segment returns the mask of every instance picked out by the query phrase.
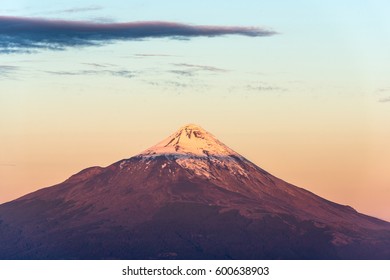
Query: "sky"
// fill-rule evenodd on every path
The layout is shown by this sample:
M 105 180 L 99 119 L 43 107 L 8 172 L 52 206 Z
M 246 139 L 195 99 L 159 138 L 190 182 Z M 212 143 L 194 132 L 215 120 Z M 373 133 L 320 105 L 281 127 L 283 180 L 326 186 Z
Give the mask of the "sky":
M 187 123 L 196 123 L 212 133 L 221 141 L 259 166 L 281 179 L 309 190 L 325 198 L 344 205 L 349 205 L 361 212 L 390 221 L 390 79 L 390 20 L 387 13 L 390 7 L 388 1 L 182 1 L 96 1 L 1 0 L 0 12 L 0 204 L 38 189 L 59 183 L 88 166 L 106 166 L 121 159 L 130 157 L 157 143 Z

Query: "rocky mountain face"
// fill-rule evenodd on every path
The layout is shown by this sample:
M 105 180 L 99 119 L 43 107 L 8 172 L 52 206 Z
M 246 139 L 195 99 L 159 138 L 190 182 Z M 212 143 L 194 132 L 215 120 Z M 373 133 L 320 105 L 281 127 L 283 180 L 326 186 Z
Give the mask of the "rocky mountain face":
M 390 259 L 390 223 L 356 212 L 353 208 L 334 203 L 274 177 L 225 145 L 199 126 L 187 125 L 156 145 L 139 154 L 106 167 L 90 167 L 72 176 L 63 183 L 31 193 L 13 201 L 0 205 L 0 259 Z

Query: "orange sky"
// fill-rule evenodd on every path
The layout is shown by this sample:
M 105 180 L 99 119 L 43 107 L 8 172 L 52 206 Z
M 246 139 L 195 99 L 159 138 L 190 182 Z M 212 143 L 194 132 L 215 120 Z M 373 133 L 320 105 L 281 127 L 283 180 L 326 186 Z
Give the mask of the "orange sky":
M 98 42 L 79 40 L 72 28 L 65 34 L 69 40 L 58 41 L 56 36 L 30 26 L 26 32 L 33 32 L 30 37 L 16 34 L 17 30 L 3 30 L 7 35 L 0 38 L 0 204 L 37 189 L 58 183 L 84 168 L 95 165 L 106 166 L 121 159 L 129 157 L 155 144 L 186 123 L 198 123 L 227 145 L 275 176 L 336 202 L 349 205 L 364 213 L 390 221 L 390 95 L 390 22 L 384 2 L 360 1 L 352 4 L 347 1 L 306 2 L 302 3 L 286 2 L 281 10 L 279 1 L 210 1 L 201 5 L 196 1 L 163 1 L 134 6 L 130 1 L 116 1 L 99 9 L 72 9 L 80 3 L 74 0 L 49 4 L 35 1 L 3 1 L 2 12 L 23 24 L 33 13 L 36 17 L 62 19 L 56 26 L 68 21 L 88 21 L 92 19 L 117 22 L 152 21 L 157 33 L 159 20 L 185 24 L 219 26 L 217 32 L 234 31 L 232 35 L 201 36 L 208 28 L 199 28 L 197 36 L 165 36 L 138 40 L 107 37 L 94 37 Z M 250 27 L 266 31 L 257 36 Z M 42 46 L 42 37 L 49 43 Z M 37 26 L 51 22 L 39 21 Z

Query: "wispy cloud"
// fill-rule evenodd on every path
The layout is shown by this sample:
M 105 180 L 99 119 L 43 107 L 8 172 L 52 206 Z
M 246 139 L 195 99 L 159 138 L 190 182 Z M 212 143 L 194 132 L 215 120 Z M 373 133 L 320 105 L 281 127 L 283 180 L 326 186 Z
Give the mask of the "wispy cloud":
M 169 72 L 177 75 L 189 77 L 194 76 L 195 72 L 194 74 L 194 71 L 190 70 L 170 70 Z
M 108 75 L 125 78 L 132 78 L 135 76 L 135 72 L 127 70 L 81 70 L 79 71 L 45 71 L 45 73 L 56 75 L 65 76 L 69 76 L 88 75 Z
M 114 18 L 105 16 L 100 16 L 96 17 L 89 18 L 94 22 L 107 23 L 111 23 L 115 22 Z
M 10 65 L 0 65 L 0 80 L 3 77 L 8 78 L 10 75 L 11 74 L 19 69 L 19 67 Z
M 134 54 L 135 57 L 175 57 L 177 56 L 166 54 L 148 54 L 140 53 L 138 54 Z
M 263 83 L 255 85 L 257 84 L 255 84 L 247 85 L 246 88 L 247 90 L 256 91 L 284 91 L 287 89 L 280 87 L 271 85 Z
M 378 93 L 385 93 L 390 92 L 390 87 L 381 87 L 383 88 L 379 88 L 375 91 Z
M 104 68 L 108 67 L 108 66 L 104 64 L 94 63 L 81 63 L 85 65 L 94 67 L 99 68 Z
M 74 13 L 85 12 L 101 10 L 103 9 L 103 7 L 96 5 L 90 5 L 92 6 L 79 7 L 75 7 L 67 9 L 59 10 L 51 12 L 52 13 Z
M 4 73 L 16 70 L 19 68 L 17 66 L 5 65 L 0 65 L 0 73 Z
M 218 72 L 227 72 L 228 70 L 211 66 L 205 65 L 190 64 L 184 63 L 178 63 L 173 65 L 176 65 L 174 66 L 184 67 L 192 69 L 196 71 L 199 70 L 203 71 Z
M 96 68 L 102 68 L 113 67 L 117 67 L 117 65 L 109 63 L 97 63 L 89 62 L 85 62 L 80 64 L 85 65 Z
M 170 93 L 176 92 L 174 93 L 179 94 L 185 93 L 188 89 L 190 89 L 192 93 L 204 89 L 204 85 L 193 81 L 185 81 L 185 82 L 178 80 L 144 80 L 144 82 L 150 86 L 157 87 L 161 91 L 166 91 Z
M 381 104 L 382 103 L 390 102 L 390 95 L 389 97 L 385 97 L 378 100 Z
M 198 73 L 201 72 L 207 72 L 218 73 L 229 72 L 227 71 L 229 70 L 216 67 L 205 65 L 190 64 L 184 63 L 175 63 L 174 66 L 179 67 L 179 69 L 175 69 L 168 72 L 183 76 L 193 76 Z
M 0 53 L 6 53 L 44 49 L 58 50 L 62 50 L 69 47 L 74 47 L 93 46 L 105 44 L 117 40 L 132 40 L 152 38 L 172 38 L 174 39 L 198 37 L 212 37 L 228 35 L 239 35 L 252 37 L 271 36 L 277 34 L 274 31 L 259 27 L 223 26 L 194 25 L 172 22 L 149 21 L 145 22 L 97 23 L 99 22 L 81 21 L 55 20 L 37 18 L 19 17 L 0 16 Z

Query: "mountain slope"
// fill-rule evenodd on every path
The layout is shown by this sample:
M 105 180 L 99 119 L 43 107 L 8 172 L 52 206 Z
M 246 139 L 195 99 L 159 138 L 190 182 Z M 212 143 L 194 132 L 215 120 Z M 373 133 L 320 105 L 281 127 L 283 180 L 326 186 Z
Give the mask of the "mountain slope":
M 152 258 L 203 259 L 373 259 L 390 259 L 390 223 L 358 213 L 349 206 L 343 206 L 324 199 L 310 192 L 287 183 L 271 175 L 226 146 L 205 130 L 195 125 L 187 125 L 156 145 L 133 157 L 119 161 L 105 168 L 97 167 L 87 168 L 58 185 L 40 190 L 0 206 L 0 259 L 148 259 Z

